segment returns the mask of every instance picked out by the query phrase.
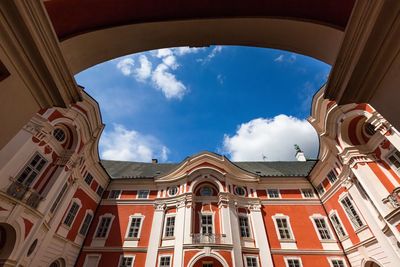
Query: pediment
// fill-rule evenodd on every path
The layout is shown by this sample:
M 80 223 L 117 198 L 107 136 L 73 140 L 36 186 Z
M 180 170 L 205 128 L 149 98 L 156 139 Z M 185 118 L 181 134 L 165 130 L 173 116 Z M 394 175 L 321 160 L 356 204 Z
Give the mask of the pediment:
M 224 156 L 209 152 L 203 152 L 187 158 L 183 161 L 174 169 L 162 176 L 157 177 L 155 180 L 157 182 L 167 182 L 174 181 L 185 178 L 197 171 L 203 171 L 208 170 L 216 172 L 225 177 L 244 182 L 248 182 L 253 181 L 255 182 L 259 180 L 258 176 L 255 175 L 247 171 L 242 169 L 237 166 Z

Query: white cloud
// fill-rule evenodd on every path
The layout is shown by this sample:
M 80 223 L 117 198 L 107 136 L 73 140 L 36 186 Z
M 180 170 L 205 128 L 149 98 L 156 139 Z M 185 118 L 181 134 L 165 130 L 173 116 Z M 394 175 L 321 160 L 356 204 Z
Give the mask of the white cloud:
M 307 157 L 316 158 L 319 144 L 317 135 L 315 130 L 307 121 L 281 114 L 271 119 L 265 118 L 258 118 L 242 124 L 238 128 L 236 132 L 233 136 L 225 135 L 223 142 L 223 150 L 230 155 L 233 161 L 263 161 L 263 154 L 268 161 L 276 161 L 295 160 L 295 155 L 294 144 L 298 144 L 304 152 Z
M 147 58 L 144 54 L 139 57 L 140 67 L 134 69 L 134 75 L 136 79 L 137 80 L 143 82 L 151 76 L 152 70 L 152 64 Z
M 175 53 L 180 56 L 192 53 L 196 53 L 205 49 L 206 48 L 200 47 L 189 47 L 185 46 L 187 47 L 179 47 L 174 49 Z
M 134 60 L 131 58 L 124 58 L 117 63 L 117 68 L 121 71 L 123 75 L 128 76 L 132 74 L 134 69 Z
M 222 74 L 218 74 L 217 77 L 217 81 L 222 85 L 224 82 L 225 78 Z
M 284 55 L 282 54 L 280 55 L 276 58 L 273 60 L 276 62 L 283 62 L 284 58 Z
M 167 99 L 177 98 L 178 99 L 182 99 L 183 95 L 186 93 L 187 89 L 185 85 L 175 77 L 175 75 L 169 72 L 169 67 L 163 63 L 160 63 L 156 68 L 152 74 L 152 80 L 158 90 L 162 91 Z
M 163 58 L 163 63 L 169 67 L 174 70 L 178 68 L 179 66 L 177 62 L 176 57 L 172 55 L 170 55 Z
M 201 59 L 197 59 L 198 62 L 202 62 L 202 64 L 205 64 L 209 62 L 218 54 L 222 51 L 223 47 L 221 46 L 215 46 L 211 51 L 206 57 Z
M 152 53 L 158 58 L 163 58 L 168 56 L 173 55 L 173 50 L 169 48 L 162 48 L 164 49 L 160 49 L 153 51 L 156 53 Z
M 124 126 L 114 123 L 112 131 L 105 131 L 102 136 L 100 142 L 100 147 L 102 147 L 101 155 L 102 159 L 130 161 L 150 162 L 154 158 L 160 158 L 161 161 L 167 161 L 169 151 L 167 147 L 161 144 L 159 140 L 152 136 L 148 135 L 144 135 L 134 130 L 127 130 Z
M 273 60 L 275 61 L 273 62 L 283 63 L 281 62 L 289 63 L 293 63 L 295 62 L 297 58 L 296 54 L 291 53 L 290 55 L 281 54 Z

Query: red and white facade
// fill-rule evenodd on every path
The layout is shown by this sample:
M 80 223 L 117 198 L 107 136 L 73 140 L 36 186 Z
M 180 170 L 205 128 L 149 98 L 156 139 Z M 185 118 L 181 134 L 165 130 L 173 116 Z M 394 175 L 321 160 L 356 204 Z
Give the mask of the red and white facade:
M 306 161 L 300 150 L 297 155 L 299 162 L 287 162 L 282 172 L 276 172 L 274 163 L 235 163 L 222 156 L 206 152 L 189 157 L 179 164 L 103 162 L 101 166 L 97 152 L 97 143 L 103 127 L 97 104 L 83 92 L 81 101 L 68 108 L 52 108 L 40 111 L 0 152 L 0 259 L 3 266 L 144 266 L 148 267 L 187 266 L 305 267 L 310 266 L 343 267 L 400 266 L 400 201 L 400 134 L 368 104 L 338 106 L 335 102 L 324 99 L 322 90 L 314 96 L 312 115 L 309 120 L 320 136 L 320 149 L 318 161 Z

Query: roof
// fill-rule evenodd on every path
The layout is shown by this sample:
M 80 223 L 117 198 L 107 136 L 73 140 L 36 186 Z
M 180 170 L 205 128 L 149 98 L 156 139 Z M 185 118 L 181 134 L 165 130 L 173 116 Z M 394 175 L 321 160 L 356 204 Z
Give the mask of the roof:
M 152 163 L 134 162 L 120 161 L 102 160 L 101 162 L 105 169 L 112 179 L 134 178 L 139 179 L 147 178 L 151 179 L 165 174 L 171 171 L 180 164 L 174 163 Z M 261 177 L 306 177 L 310 172 L 318 160 L 308 160 L 304 162 L 294 161 L 261 162 L 231 162 L 240 168 Z

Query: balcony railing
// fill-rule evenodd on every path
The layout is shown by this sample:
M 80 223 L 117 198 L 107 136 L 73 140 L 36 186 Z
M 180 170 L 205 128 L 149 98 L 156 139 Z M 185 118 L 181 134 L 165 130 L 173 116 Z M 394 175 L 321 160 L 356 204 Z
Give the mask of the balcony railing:
M 194 233 L 196 234 L 192 234 L 192 243 L 195 244 L 224 244 L 225 242 L 225 235 L 217 234 L 210 234 Z
M 40 194 L 31 188 L 15 180 L 16 181 L 12 181 L 11 185 L 9 186 L 7 190 L 7 194 L 14 198 L 24 202 L 31 207 L 36 209 L 43 198 Z

